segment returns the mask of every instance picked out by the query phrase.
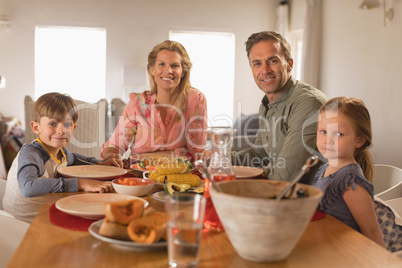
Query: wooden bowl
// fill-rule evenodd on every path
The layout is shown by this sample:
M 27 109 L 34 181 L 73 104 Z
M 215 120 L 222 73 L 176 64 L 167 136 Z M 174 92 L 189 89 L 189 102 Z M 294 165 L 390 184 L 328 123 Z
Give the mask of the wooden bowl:
M 302 188 L 307 197 L 291 199 L 283 199 L 279 201 L 271 198 L 278 195 L 285 188 L 288 182 L 276 181 L 272 181 L 261 179 L 243 179 L 234 181 L 220 182 L 218 183 L 223 192 L 218 192 L 211 186 L 210 191 L 212 200 L 220 219 L 231 242 L 237 253 L 244 259 L 256 262 L 274 262 L 281 261 L 287 258 L 294 248 L 310 221 L 316 210 L 322 195 L 322 191 L 312 186 L 301 184 L 297 184 L 297 188 Z

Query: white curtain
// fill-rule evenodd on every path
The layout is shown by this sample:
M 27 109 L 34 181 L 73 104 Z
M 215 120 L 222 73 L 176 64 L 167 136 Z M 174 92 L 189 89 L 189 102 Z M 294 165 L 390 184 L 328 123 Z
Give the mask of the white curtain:
M 276 8 L 277 18 L 276 27 L 276 31 L 286 38 L 287 35 L 289 30 L 289 6 L 287 1 L 282 1 L 278 7 Z
M 321 43 L 322 7 L 322 0 L 306 0 L 307 7 L 306 11 L 304 31 L 303 44 L 303 56 L 301 72 L 301 81 L 305 82 L 315 87 L 319 88 L 320 84 L 319 78 L 320 76 Z

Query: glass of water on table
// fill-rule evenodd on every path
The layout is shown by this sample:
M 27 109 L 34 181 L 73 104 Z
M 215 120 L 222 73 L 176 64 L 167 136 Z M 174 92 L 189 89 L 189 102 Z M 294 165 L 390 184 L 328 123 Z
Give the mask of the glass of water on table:
M 199 194 L 187 193 L 177 193 L 175 194 L 165 196 L 165 207 L 168 217 L 167 227 L 168 251 L 169 267 L 174 268 L 183 268 L 196 267 L 198 263 L 199 253 L 204 217 L 206 201 L 205 197 Z

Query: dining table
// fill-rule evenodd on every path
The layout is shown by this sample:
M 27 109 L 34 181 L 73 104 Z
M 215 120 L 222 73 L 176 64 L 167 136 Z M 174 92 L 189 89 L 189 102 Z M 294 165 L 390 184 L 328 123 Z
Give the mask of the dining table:
M 330 215 L 325 215 L 322 219 L 311 221 L 289 256 L 284 261 L 268 263 L 261 263 L 245 260 L 238 255 L 232 245 L 225 231 L 215 231 L 204 229 L 202 233 L 198 267 L 202 268 L 237 267 L 241 268 L 278 267 L 296 268 L 303 267 L 334 267 L 338 268 L 347 267 L 402 267 L 402 260 L 393 254 Z M 71 192 L 67 193 L 53 193 L 49 194 L 8 264 L 8 268 L 49 267 L 94 267 L 98 268 L 107 267 L 136 267 L 147 268 L 168 267 L 167 247 L 146 249 L 130 249 L 118 247 L 114 244 L 97 239 L 86 230 L 73 230 L 55 225 L 50 219 L 49 212 L 57 200 L 73 195 L 81 194 L 85 192 Z M 164 203 L 155 199 L 149 194 L 143 198 L 149 202 L 149 206 L 157 210 L 164 210 Z

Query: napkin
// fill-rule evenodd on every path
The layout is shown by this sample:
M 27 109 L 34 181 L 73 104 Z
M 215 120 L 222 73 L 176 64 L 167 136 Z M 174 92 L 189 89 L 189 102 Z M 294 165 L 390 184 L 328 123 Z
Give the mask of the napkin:
M 321 219 L 325 216 L 325 213 L 318 210 L 316 210 L 314 215 L 313 216 L 311 220 L 311 222 L 314 221 Z
M 56 208 L 55 203 L 50 207 L 49 212 L 49 216 L 50 222 L 51 222 L 55 225 L 60 227 L 72 230 L 81 231 L 88 231 L 89 226 L 94 222 L 98 220 L 94 220 L 86 219 L 68 214 L 61 211 Z

